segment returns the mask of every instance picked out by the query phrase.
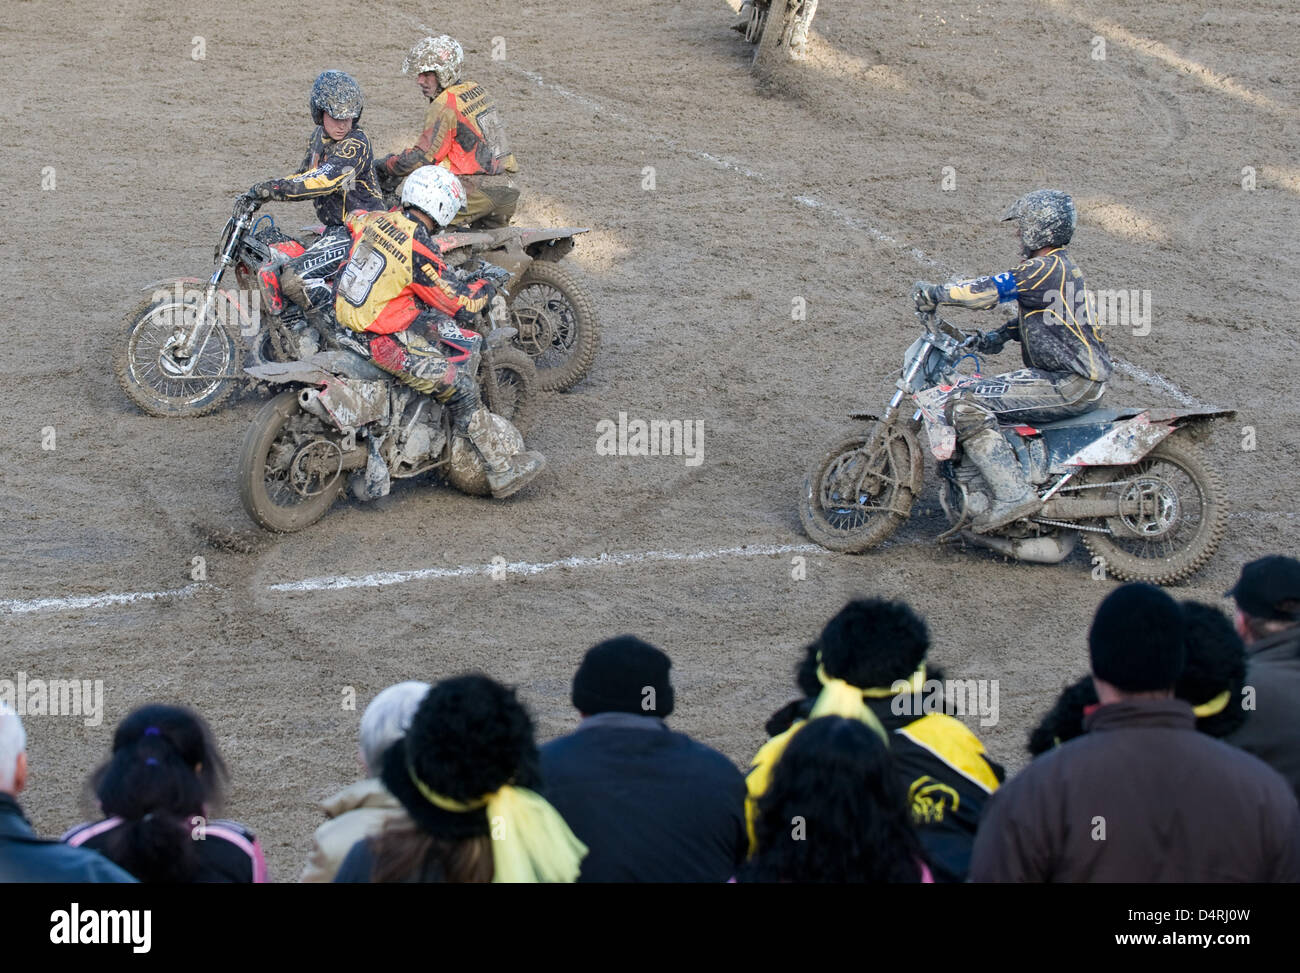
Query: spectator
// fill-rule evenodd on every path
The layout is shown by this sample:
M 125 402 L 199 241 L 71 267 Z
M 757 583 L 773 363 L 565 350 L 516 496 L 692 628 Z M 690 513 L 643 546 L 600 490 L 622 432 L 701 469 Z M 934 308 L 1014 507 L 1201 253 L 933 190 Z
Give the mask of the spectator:
M 910 806 L 914 824 L 936 881 L 964 881 L 979 815 L 989 795 L 999 786 L 1004 771 L 987 756 L 979 739 L 957 719 L 925 705 L 919 693 L 927 683 L 926 656 L 930 638 L 924 621 L 902 602 L 868 599 L 851 601 L 826 626 L 811 651 L 816 664 L 806 658 L 798 673 L 806 692 L 815 677 L 821 692 L 794 711 L 788 706 L 768 723 L 774 727 L 790 716 L 797 717 L 788 729 L 768 741 L 756 756 L 747 780 L 749 796 L 745 810 L 751 826 L 751 847 L 757 847 L 753 823 L 771 771 L 785 746 L 804 724 L 803 711 L 811 718 L 829 715 L 860 719 L 886 737 L 893 756 L 893 765 Z
M 209 819 L 212 811 L 219 808 L 228 772 L 207 724 L 196 714 L 184 708 L 155 704 L 135 710 L 116 728 L 110 759 L 92 774 L 91 785 L 106 819 L 73 828 L 62 838 L 67 844 L 97 850 L 143 882 L 182 883 L 259 883 L 268 881 L 263 851 L 253 833 L 238 822 Z
M 16 712 L 6 703 L 0 701 L 0 883 L 134 883 L 133 877 L 97 853 L 85 849 L 71 848 L 56 840 L 39 838 L 22 812 L 16 796 L 25 790 L 28 773 L 25 730 Z
M 932 882 L 889 749 L 882 737 L 859 720 L 831 716 L 812 719 L 793 737 L 773 770 L 770 784 L 759 800 L 756 822 L 757 846 L 753 857 L 739 870 L 738 881 L 822 883 L 875 882 L 909 883 Z
M 978 882 L 1251 882 L 1300 880 L 1300 808 L 1282 777 L 1256 758 L 1195 730 L 1192 706 L 1172 696 L 1185 660 L 1183 611 L 1162 590 L 1142 583 L 1118 587 L 1099 606 L 1089 633 L 1091 667 L 1100 705 L 1084 719 L 1085 733 L 1037 759 L 993 797 L 980 824 L 972 858 L 971 879 Z
M 744 815 L 745 782 L 738 769 L 725 756 L 668 727 L 665 721 L 675 708 L 669 657 L 657 648 L 629 635 L 601 642 L 587 652 L 574 677 L 571 698 L 582 719 L 575 732 L 541 747 L 541 765 L 546 795 L 588 848 L 579 882 L 722 882 L 731 877 L 748 852 Z
M 301 882 L 332 882 L 344 857 L 358 840 L 378 833 L 390 819 L 403 817 L 405 812 L 379 779 L 384 752 L 397 740 L 404 736 L 413 714 L 430 687 L 427 682 L 407 681 L 389 687 L 379 693 L 366 708 L 361 718 L 359 757 L 366 774 L 365 778 L 350 785 L 320 804 L 328 819 L 316 829 L 308 861 L 301 876 Z
M 1227 740 L 1262 759 L 1289 780 L 1294 792 L 1300 798 L 1300 560 L 1276 555 L 1260 559 L 1244 566 L 1239 580 L 1230 592 L 1236 603 L 1236 626 L 1247 646 L 1248 661 L 1245 685 L 1253 691 L 1253 711 L 1248 709 L 1244 724 Z
M 1186 600 L 1182 605 L 1185 630 L 1186 659 L 1183 671 L 1174 688 L 1174 695 L 1192 704 L 1198 731 L 1217 738 L 1225 738 L 1244 722 L 1247 715 L 1240 704 L 1246 669 L 1244 644 L 1232 624 L 1217 608 L 1201 603 Z M 1054 706 L 1031 733 L 1028 749 L 1032 756 L 1037 756 L 1083 733 L 1083 718 L 1100 704 L 1091 676 L 1085 676 L 1064 690 Z
M 535 792 L 540 784 L 532 721 L 511 690 L 480 674 L 448 679 L 434 686 L 421 701 L 405 737 L 392 744 L 384 755 L 381 780 L 410 816 L 389 821 L 377 836 L 358 840 L 342 863 L 334 882 L 573 882 L 586 848 L 576 839 L 556 810 Z

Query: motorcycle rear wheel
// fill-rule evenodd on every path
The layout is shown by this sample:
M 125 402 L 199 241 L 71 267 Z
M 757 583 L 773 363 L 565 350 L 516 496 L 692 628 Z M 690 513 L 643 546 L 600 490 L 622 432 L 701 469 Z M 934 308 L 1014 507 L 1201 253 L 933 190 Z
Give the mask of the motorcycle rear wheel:
M 279 533 L 286 533 L 304 529 L 320 520 L 335 502 L 346 483 L 348 474 L 342 468 L 337 434 L 328 429 L 321 420 L 303 411 L 298 403 L 298 390 L 291 389 L 279 393 L 259 410 L 246 433 L 239 457 L 237 474 L 240 499 L 247 513 L 262 528 Z
M 114 371 L 119 384 L 129 399 L 146 414 L 159 417 L 196 417 L 210 414 L 229 398 L 237 386 L 241 370 L 239 341 L 222 320 L 215 320 L 210 333 L 201 346 L 195 349 L 196 362 L 189 375 L 181 373 L 178 362 L 163 349 L 174 331 L 177 314 L 193 313 L 194 304 L 202 300 L 202 289 L 192 288 L 183 293 L 179 301 L 174 294 L 161 299 L 149 298 L 135 307 L 126 319 L 123 338 L 114 352 Z
M 594 304 L 576 277 L 567 269 L 551 261 L 537 260 L 529 266 L 509 302 L 513 327 L 519 332 L 512 343 L 532 358 L 537 370 L 539 386 L 544 391 L 566 391 L 584 379 L 593 365 L 599 344 L 600 328 Z
M 527 435 L 535 423 L 539 412 L 537 371 L 532 359 L 524 352 L 512 346 L 492 349 L 492 369 L 496 379 L 494 387 L 485 387 L 488 409 L 494 413 L 510 421 L 522 435 Z
M 920 484 L 914 470 L 914 454 L 903 438 L 892 436 L 874 446 L 877 431 L 873 428 L 841 437 L 813 464 L 804 480 L 798 512 L 803 529 L 812 540 L 831 551 L 857 553 L 873 548 L 888 538 L 907 517 Z
M 1215 553 L 1227 529 L 1228 507 L 1225 484 L 1218 472 L 1205 463 L 1198 449 L 1173 437 L 1160 443 L 1141 462 L 1129 466 L 1090 469 L 1083 480 L 1087 484 L 1112 484 L 1112 489 L 1089 490 L 1089 494 L 1124 498 L 1139 490 L 1153 502 L 1150 511 L 1138 518 L 1116 517 L 1096 522 L 1112 531 L 1108 534 L 1082 530 L 1081 537 L 1089 551 L 1101 560 L 1108 575 L 1120 581 L 1138 581 L 1166 585 L 1186 579 L 1206 564 Z

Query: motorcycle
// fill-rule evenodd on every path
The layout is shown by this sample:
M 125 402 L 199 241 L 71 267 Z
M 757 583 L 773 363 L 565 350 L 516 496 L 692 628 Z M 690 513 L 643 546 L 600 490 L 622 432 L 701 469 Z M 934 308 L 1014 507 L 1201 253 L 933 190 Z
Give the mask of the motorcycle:
M 1232 409 L 1103 408 L 1053 422 L 999 426 L 1044 504 L 1037 513 L 985 535 L 969 530 L 975 518 L 992 506 L 992 493 L 975 464 L 966 461 L 942 407 L 954 387 L 981 381 L 978 360 L 972 349 L 979 335 L 966 335 L 930 311 L 917 311 L 925 332 L 908 347 L 894 394 L 880 416 L 862 413 L 850 417 L 871 424 L 845 434 L 813 464 L 803 482 L 798 516 L 809 537 L 831 551 L 858 553 L 880 545 L 907 519 L 923 485 L 924 462 L 917 436 L 924 426 L 928 446 L 936 460 L 940 505 L 950 526 L 938 539 L 942 542 L 960 538 L 1026 562 L 1059 563 L 1069 556 L 1080 539 L 1104 570 L 1118 580 L 1171 584 L 1189 577 L 1211 559 L 1227 529 L 1228 503 L 1222 478 L 1201 456 L 1195 444 L 1207 436 L 1213 421 L 1235 415 Z M 963 374 L 957 369 L 965 358 L 975 359 L 975 374 Z
M 300 240 L 282 232 L 267 214 L 254 220 L 257 205 L 240 196 L 213 252 L 216 265 L 209 279 L 179 278 L 147 286 L 148 296 L 127 315 L 123 339 L 114 354 L 114 372 L 127 397 L 147 414 L 165 417 L 197 417 L 215 411 L 248 377 L 245 359 L 255 366 L 304 358 L 325 345 L 325 339 L 308 322 L 302 309 L 281 295 L 277 270 L 284 261 L 300 255 L 324 227 L 306 227 Z M 501 259 L 515 268 L 507 292 L 518 327 L 515 339 L 526 348 L 494 347 L 494 374 L 500 386 L 521 384 L 520 374 L 534 370 L 530 350 L 548 367 L 559 367 L 560 388 L 580 380 L 594 359 L 598 328 L 592 303 L 566 272 L 550 265 L 573 247 L 572 231 L 517 230 L 514 237 L 443 239 L 439 245 L 450 263 L 459 267 L 474 256 Z M 346 254 L 339 254 L 323 269 L 323 277 L 336 273 Z M 233 266 L 237 288 L 233 290 L 221 285 Z
M 537 370 L 539 388 L 545 391 L 567 391 L 584 379 L 593 365 L 599 344 L 600 328 L 594 304 L 574 273 L 558 262 L 575 247 L 575 236 L 589 231 L 585 228 L 538 229 L 508 226 L 496 228 L 449 229 L 432 237 L 446 263 L 455 267 L 477 257 L 512 273 L 503 293 L 516 334 L 512 345 L 530 356 Z
M 449 410 L 373 365 L 363 346 L 348 334 L 338 333 L 329 347 L 304 359 L 248 366 L 248 373 L 271 386 L 288 386 L 263 406 L 247 430 L 238 461 L 238 491 L 245 510 L 258 525 L 275 533 L 302 530 L 321 519 L 347 487 L 355 499 L 366 501 L 386 495 L 390 481 L 433 473 L 472 496 L 490 494 L 485 467 L 476 449 L 463 437 L 454 435 Z M 490 356 L 508 350 L 512 328 L 496 328 L 485 335 L 457 328 L 442 335 L 442 343 L 456 352 L 451 361 L 476 373 L 486 393 Z M 488 398 L 495 434 L 511 454 L 523 449 L 523 429 L 499 413 Z M 515 413 L 526 427 L 527 413 Z

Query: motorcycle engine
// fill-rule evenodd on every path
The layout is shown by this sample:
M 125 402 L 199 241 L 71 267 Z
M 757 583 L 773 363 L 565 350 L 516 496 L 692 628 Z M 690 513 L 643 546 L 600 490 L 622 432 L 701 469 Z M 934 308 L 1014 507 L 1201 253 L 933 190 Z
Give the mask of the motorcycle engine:
M 987 485 L 977 468 L 972 464 L 953 462 L 949 467 L 951 478 L 943 476 L 939 496 L 940 504 L 949 522 L 955 524 L 965 519 L 971 519 L 990 510 L 991 499 Z

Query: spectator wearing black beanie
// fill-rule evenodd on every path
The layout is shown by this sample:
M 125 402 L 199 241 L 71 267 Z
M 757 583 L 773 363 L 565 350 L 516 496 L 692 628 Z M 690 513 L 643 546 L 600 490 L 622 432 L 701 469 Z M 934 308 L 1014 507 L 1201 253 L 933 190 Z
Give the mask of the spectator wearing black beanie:
M 664 720 L 674 711 L 675 695 L 669 676 L 671 661 L 663 651 L 634 636 L 625 635 L 599 643 L 587 652 L 573 679 L 572 702 L 583 720 L 574 732 L 542 746 L 540 754 L 544 792 L 588 850 L 579 878 L 579 882 L 722 882 L 734 875 L 747 850 L 743 805 L 746 786 L 738 769 L 722 754 L 668 728 Z
M 1084 734 L 1040 756 L 994 795 L 981 819 L 972 857 L 971 880 L 981 882 L 1292 882 L 1300 880 L 1300 809 L 1286 781 L 1260 760 L 1196 730 L 1193 706 L 1172 694 L 1184 668 L 1186 627 L 1182 610 L 1168 594 L 1147 584 L 1127 584 L 1116 589 L 1100 604 L 1088 635 L 1092 674 L 1100 704 L 1084 718 Z

